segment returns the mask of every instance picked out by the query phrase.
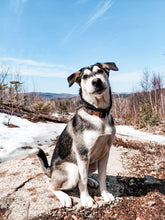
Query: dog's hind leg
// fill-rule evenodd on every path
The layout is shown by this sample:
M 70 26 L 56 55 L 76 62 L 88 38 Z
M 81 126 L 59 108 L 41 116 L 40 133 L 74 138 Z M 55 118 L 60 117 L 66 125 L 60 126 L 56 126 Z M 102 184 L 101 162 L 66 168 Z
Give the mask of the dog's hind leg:
M 87 183 L 89 187 L 94 188 L 98 188 L 99 187 L 99 183 L 94 179 L 90 177 L 88 177 L 88 183 Z
M 87 183 L 89 187 L 94 188 L 98 188 L 99 184 L 96 180 L 91 177 L 88 177 L 88 183 Z M 98 166 L 97 162 L 94 163 L 89 165 L 88 175 L 89 174 L 90 174 L 96 171 L 98 167 Z
M 68 190 L 73 188 L 78 184 L 79 176 L 78 172 L 78 168 L 75 164 L 67 162 L 63 162 L 60 164 L 56 165 L 56 166 L 52 174 L 52 176 L 51 181 L 52 179 L 51 189 L 52 191 L 60 201 L 63 207 L 71 207 L 72 205 L 72 201 L 68 194 L 60 190 Z

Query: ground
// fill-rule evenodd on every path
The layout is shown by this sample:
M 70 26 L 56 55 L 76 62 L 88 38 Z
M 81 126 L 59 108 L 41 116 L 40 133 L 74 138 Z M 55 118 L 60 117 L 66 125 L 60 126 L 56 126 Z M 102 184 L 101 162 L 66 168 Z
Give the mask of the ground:
M 105 204 L 101 203 L 100 196 L 94 196 L 99 194 L 98 190 L 88 188 L 90 193 L 94 198 L 96 203 L 93 208 L 75 208 L 75 206 L 69 209 L 63 208 L 56 209 L 47 214 L 34 218 L 36 220 L 43 219 L 41 220 L 50 219 L 121 219 L 125 220 L 129 219 L 144 220 L 144 219 L 149 220 L 149 219 L 158 220 L 165 219 L 165 160 L 164 162 L 165 154 L 165 146 L 154 143 L 146 143 L 138 141 L 132 141 L 125 138 L 116 138 L 114 144 L 116 149 L 121 152 L 122 160 L 122 164 L 124 168 L 120 174 L 115 176 L 107 175 L 107 184 L 109 191 L 113 193 L 116 197 L 116 199 L 113 203 L 109 204 Z M 77 188 L 75 191 L 71 191 L 69 195 L 78 194 Z M 92 176 L 97 180 L 97 173 Z
M 102 200 L 99 194 L 99 189 L 93 189 L 89 187 L 89 193 L 95 199 L 95 203 L 92 208 L 82 208 L 80 205 L 78 187 L 68 192 L 73 200 L 73 208 L 62 208 L 58 200 L 49 190 L 47 186 L 48 179 L 42 172 L 38 159 L 36 155 L 22 157 L 9 160 L 11 154 L 18 155 L 33 143 L 34 147 L 49 144 L 49 138 L 55 137 L 60 134 L 65 125 L 59 124 L 39 123 L 33 124 L 24 119 L 18 119 L 14 117 L 12 120 L 17 127 L 9 128 L 5 126 L 6 115 L 1 114 L 0 121 L 0 136 L 1 140 L 0 145 L 0 156 L 1 160 L 6 162 L 0 163 L 0 219 L 31 219 L 35 220 L 68 219 L 115 219 L 156 220 L 165 219 L 165 139 L 164 132 L 161 128 L 161 135 L 148 133 L 136 130 L 131 127 L 125 126 L 117 126 L 117 134 L 112 147 L 107 168 L 107 185 L 108 189 L 115 197 L 115 201 L 109 204 L 105 204 Z M 47 155 L 49 162 L 53 151 L 54 146 L 50 147 L 47 146 Z M 97 172 L 91 176 L 97 180 Z M 154 131 L 159 130 L 158 126 Z M 55 142 L 51 138 L 51 143 Z

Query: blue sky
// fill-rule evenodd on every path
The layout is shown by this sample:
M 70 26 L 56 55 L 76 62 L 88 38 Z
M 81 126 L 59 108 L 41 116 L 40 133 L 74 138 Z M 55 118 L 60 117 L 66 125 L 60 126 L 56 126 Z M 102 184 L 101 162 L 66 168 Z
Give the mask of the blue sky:
M 12 73 L 20 73 L 22 80 L 27 91 L 36 91 L 62 93 L 78 93 L 78 85 L 69 88 L 66 79 L 69 75 L 83 67 L 99 62 L 115 62 L 119 68 L 118 72 L 111 72 L 110 77 L 110 81 L 113 92 L 131 92 L 139 89 L 139 82 L 145 69 L 159 73 L 165 78 L 165 0 L 0 0 L 0 64 L 4 63 L 9 66 Z

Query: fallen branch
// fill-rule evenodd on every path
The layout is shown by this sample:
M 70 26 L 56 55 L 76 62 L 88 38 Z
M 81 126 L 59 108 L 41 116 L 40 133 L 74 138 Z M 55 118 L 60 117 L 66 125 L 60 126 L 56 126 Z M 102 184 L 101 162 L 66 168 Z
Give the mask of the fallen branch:
M 14 109 L 13 115 L 17 116 L 18 117 L 22 117 L 27 119 L 33 122 L 37 122 L 41 121 L 48 122 L 46 121 L 57 123 L 67 123 L 68 121 L 68 119 L 66 118 L 58 118 L 48 115 L 40 114 L 38 115 L 34 113 L 34 112 L 27 108 L 22 106 L 19 106 L 19 109 L 17 105 L 15 105 L 11 107 Z M 10 114 L 10 112 L 11 104 L 0 104 L 0 113 L 3 113 Z

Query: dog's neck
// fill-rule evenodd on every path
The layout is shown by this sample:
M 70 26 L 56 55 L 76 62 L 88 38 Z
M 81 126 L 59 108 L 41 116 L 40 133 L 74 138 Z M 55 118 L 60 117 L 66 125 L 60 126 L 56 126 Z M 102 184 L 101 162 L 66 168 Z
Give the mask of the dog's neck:
M 101 118 L 105 118 L 109 113 L 112 106 L 112 102 L 111 91 L 109 88 L 109 105 L 107 107 L 103 108 L 98 107 L 91 104 L 84 99 L 82 94 L 82 90 L 80 88 L 80 96 L 82 104 L 83 109 L 89 114 L 97 116 Z

